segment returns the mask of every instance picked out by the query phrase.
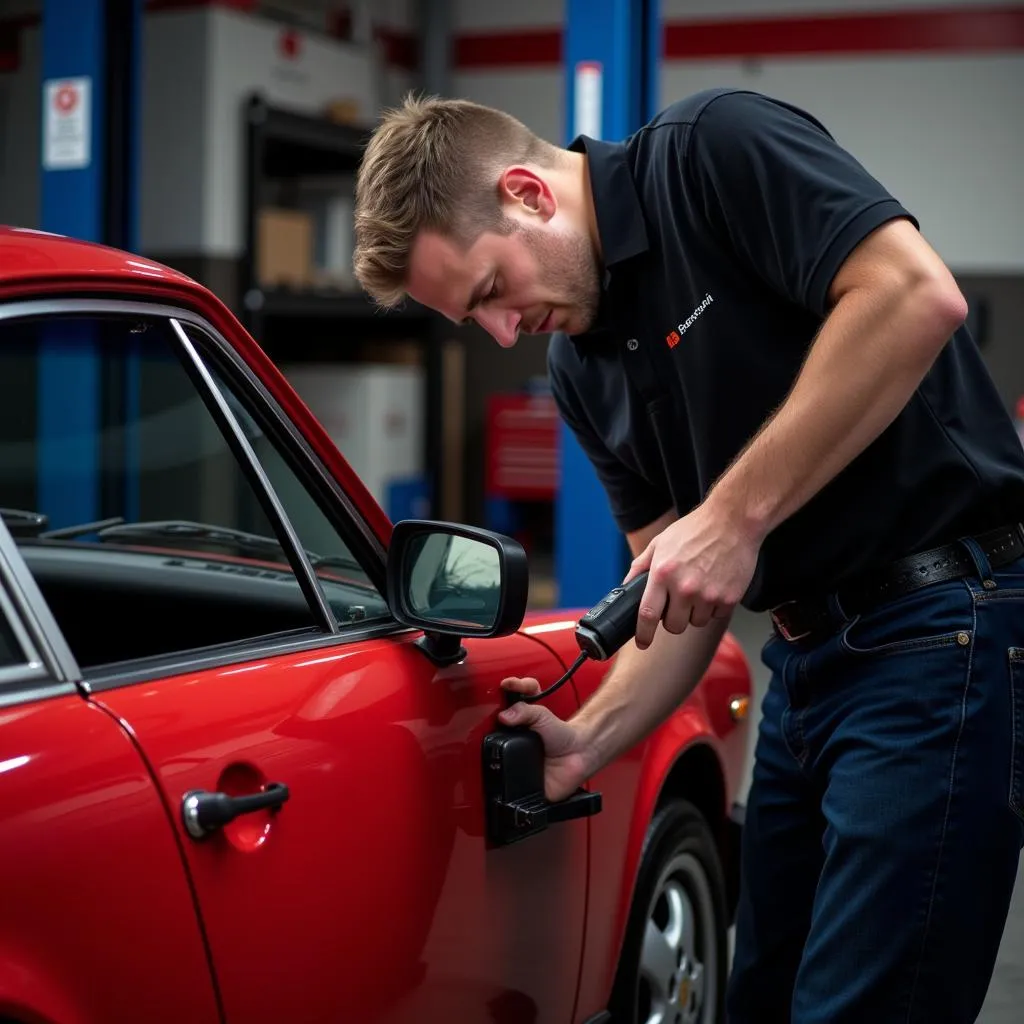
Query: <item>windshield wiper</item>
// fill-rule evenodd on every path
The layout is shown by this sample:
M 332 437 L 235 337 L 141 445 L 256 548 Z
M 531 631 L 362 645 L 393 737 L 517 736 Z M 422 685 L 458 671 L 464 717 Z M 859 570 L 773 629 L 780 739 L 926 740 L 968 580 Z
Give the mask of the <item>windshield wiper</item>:
M 118 517 L 77 524 L 43 532 L 37 532 L 47 524 L 47 517 L 39 513 L 10 509 L 0 509 L 0 514 L 12 533 L 52 540 L 70 539 L 94 533 L 101 542 L 122 543 L 137 543 L 149 540 L 172 541 L 188 544 L 226 546 L 246 555 L 280 557 L 285 550 L 276 538 L 252 533 L 240 529 L 184 520 L 145 521 L 129 523 Z M 306 554 L 314 568 L 339 568 L 367 575 L 358 561 L 348 555 L 321 555 L 306 549 Z
M 365 575 L 365 571 L 360 563 L 353 558 L 348 556 L 337 555 L 319 556 L 311 552 L 307 552 L 314 568 L 339 568 L 357 571 Z
M 39 512 L 4 507 L 0 509 L 0 516 L 7 527 L 12 536 L 37 536 L 40 530 L 45 529 L 50 519 L 44 514 Z
M 202 543 L 231 547 L 245 554 L 256 556 L 263 555 L 280 556 L 285 549 L 276 538 L 251 533 L 240 529 L 182 520 L 148 521 L 127 524 L 122 520 L 113 520 L 106 524 L 83 524 L 79 532 L 95 532 L 101 541 L 122 542 L 135 542 L 154 539 L 180 541 L 185 544 Z M 314 568 L 342 568 L 365 573 L 360 564 L 350 556 L 338 555 L 322 555 L 306 550 L 306 554 Z M 53 531 L 49 536 L 61 533 L 68 537 L 75 528 L 70 527 L 62 531 Z
M 150 540 L 169 540 L 189 544 L 197 543 L 231 547 L 246 554 L 255 555 L 269 554 L 280 555 L 283 549 L 276 539 L 238 529 L 182 520 L 130 522 L 115 523 L 95 530 L 97 536 L 101 541 L 114 542 L 136 542 Z M 92 532 L 94 527 L 84 532 Z
M 121 517 L 113 517 L 111 518 L 77 524 L 43 532 L 37 536 L 41 539 L 69 539 L 95 532 L 107 527 L 123 524 L 125 520 Z

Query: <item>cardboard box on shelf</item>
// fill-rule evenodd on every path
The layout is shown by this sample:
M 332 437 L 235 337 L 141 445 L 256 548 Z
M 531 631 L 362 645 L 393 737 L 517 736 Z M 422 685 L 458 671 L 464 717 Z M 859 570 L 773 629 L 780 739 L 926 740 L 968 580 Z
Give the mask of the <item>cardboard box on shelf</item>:
M 284 286 L 300 289 L 309 287 L 312 283 L 313 236 L 314 230 L 311 217 L 306 212 L 279 208 L 265 208 L 258 213 L 257 248 L 256 258 L 258 279 L 261 286 L 268 288 Z
M 365 358 L 377 364 L 392 365 L 402 365 L 422 367 L 425 361 L 423 345 L 415 340 L 394 339 L 386 342 L 375 340 L 366 343 L 364 350 L 366 354 Z
M 361 123 L 362 114 L 362 105 L 358 99 L 351 97 L 338 97 L 325 104 L 324 113 L 328 118 L 337 123 L 353 125 Z

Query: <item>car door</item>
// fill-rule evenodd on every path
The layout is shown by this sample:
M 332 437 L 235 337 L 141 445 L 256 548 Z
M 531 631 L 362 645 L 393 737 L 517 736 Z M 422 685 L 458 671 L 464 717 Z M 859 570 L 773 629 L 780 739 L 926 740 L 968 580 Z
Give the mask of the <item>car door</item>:
M 160 793 L 126 730 L 88 700 L 77 686 L 78 671 L 16 549 L 5 521 L 24 526 L 22 518 L 6 505 L 0 515 L 0 876 L 4 880 L 0 914 L 0 1019 L 6 1022 L 145 1021 L 155 1024 L 216 1024 L 221 1019 L 190 887 Z M 7 467 L 14 451 L 9 438 L 0 436 L 0 461 Z M 0 471 L 0 502 L 7 499 L 6 479 Z
M 384 601 L 383 556 L 356 513 L 257 382 L 212 328 L 183 312 L 173 318 L 139 304 L 120 304 L 80 331 L 124 372 L 111 376 L 135 381 L 133 399 L 98 444 L 108 519 L 128 521 L 79 530 L 53 515 L 59 533 L 21 545 L 71 648 L 79 656 L 92 701 L 121 722 L 142 751 L 163 795 L 190 876 L 226 1020 L 254 1022 L 571 1021 L 583 941 L 588 833 L 586 820 L 565 822 L 509 847 L 489 845 L 484 828 L 482 745 L 503 702 L 499 680 L 512 672 L 553 679 L 563 668 L 540 642 L 522 635 L 466 641 L 464 659 L 436 665 L 416 642 L 419 634 L 398 626 Z M 261 805 L 202 835 L 188 813 L 201 800 L 251 797 Z M 61 495 L 61 466 L 81 486 L 81 461 L 49 459 L 50 494 Z M 562 716 L 573 711 L 573 688 L 565 686 L 549 703 Z

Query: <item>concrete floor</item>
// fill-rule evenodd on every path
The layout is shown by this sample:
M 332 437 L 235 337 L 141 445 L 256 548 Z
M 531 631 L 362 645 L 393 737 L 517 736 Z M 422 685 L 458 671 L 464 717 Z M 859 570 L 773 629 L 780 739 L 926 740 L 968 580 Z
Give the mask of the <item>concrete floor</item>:
M 1019 1024 L 1024 1018 L 1024 859 L 1023 857 L 1016 888 L 994 974 L 982 1013 L 978 1019 L 978 1024 Z M 771 627 L 766 617 L 753 615 L 741 609 L 734 618 L 733 632 L 743 647 L 751 666 L 755 680 L 756 708 L 751 736 L 751 756 L 761 698 L 767 686 L 768 673 L 759 659 L 759 653 Z M 750 763 L 748 758 L 747 780 L 749 781 Z M 965 943 L 969 945 L 969 937 L 965 937 Z

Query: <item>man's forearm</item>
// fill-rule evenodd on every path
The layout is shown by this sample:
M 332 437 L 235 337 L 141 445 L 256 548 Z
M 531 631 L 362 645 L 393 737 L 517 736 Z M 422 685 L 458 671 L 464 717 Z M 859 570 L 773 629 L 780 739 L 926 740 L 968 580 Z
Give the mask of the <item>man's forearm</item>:
M 875 439 L 898 416 L 959 321 L 955 303 L 930 281 L 907 288 L 895 288 L 885 297 L 869 291 L 853 292 L 841 300 L 826 321 L 785 403 L 712 489 L 707 502 L 754 537 L 763 538 L 801 507 Z
M 728 624 L 728 619 L 717 619 L 704 628 L 691 627 L 679 636 L 660 629 L 650 647 L 642 652 L 631 642 L 620 651 L 612 668 L 592 697 L 572 719 L 572 724 L 580 730 L 587 753 L 589 776 L 643 739 L 689 696 L 707 670 Z

